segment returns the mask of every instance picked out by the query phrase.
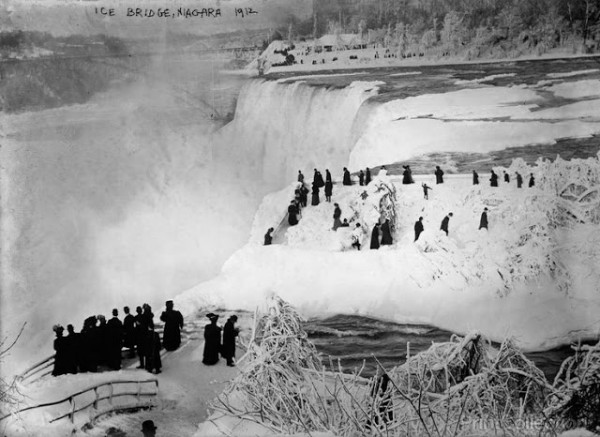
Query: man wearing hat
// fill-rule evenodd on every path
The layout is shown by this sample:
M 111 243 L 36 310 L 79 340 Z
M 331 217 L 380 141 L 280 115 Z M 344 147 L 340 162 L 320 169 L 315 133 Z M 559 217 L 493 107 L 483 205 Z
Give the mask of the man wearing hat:
M 163 345 L 167 351 L 172 351 L 177 349 L 181 343 L 181 330 L 183 327 L 184 323 L 182 314 L 178 311 L 174 309 L 174 305 L 172 300 L 166 301 L 166 311 L 162 312 L 160 319 L 164 322 Z
M 487 214 L 488 208 L 486 207 L 485 206 L 484 210 L 481 215 L 480 222 L 479 230 L 483 228 L 488 229 L 488 221 Z
M 152 420 L 147 420 L 142 423 L 142 427 L 141 431 L 142 431 L 144 437 L 155 437 L 157 428 L 154 424 Z
M 221 328 L 216 324 L 219 316 L 211 312 L 207 316 L 211 323 L 206 325 L 204 332 L 205 346 L 204 344 L 203 363 L 206 365 L 215 365 L 219 360 L 219 354 L 221 350 Z
M 234 367 L 234 362 L 236 346 L 236 338 L 239 333 L 239 329 L 235 327 L 235 323 L 236 323 L 238 319 L 236 315 L 232 315 L 225 324 L 223 330 L 223 341 L 221 353 L 221 356 L 227 360 L 227 366 Z

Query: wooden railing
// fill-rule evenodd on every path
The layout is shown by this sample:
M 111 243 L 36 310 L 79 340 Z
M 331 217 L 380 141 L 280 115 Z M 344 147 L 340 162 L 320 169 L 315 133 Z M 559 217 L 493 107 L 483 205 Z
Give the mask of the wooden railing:
M 158 379 L 148 379 L 146 380 L 115 380 L 103 383 L 72 394 L 65 398 L 57 401 L 26 407 L 1 417 L 0 421 L 19 415 L 27 411 L 55 406 L 68 403 L 69 407 L 67 412 L 59 415 L 48 422 L 52 423 L 69 417 L 71 423 L 75 423 L 75 417 L 78 413 L 86 411 L 91 408 L 93 408 L 88 421 L 84 424 L 84 428 L 92 426 L 95 420 L 101 416 L 115 412 L 137 409 L 150 408 L 156 405 L 150 401 L 142 401 L 143 398 L 155 398 L 158 394 Z M 124 397 L 130 397 L 134 399 L 134 403 L 119 405 L 114 405 L 112 400 Z M 136 384 L 136 390 L 115 393 L 115 387 L 127 385 Z M 77 398 L 91 392 L 95 393 L 92 401 L 83 401 L 84 405 L 78 405 Z M 101 395 L 98 389 L 108 386 L 108 395 Z M 148 385 L 153 386 L 154 390 L 150 391 L 144 391 L 143 387 Z M 102 404 L 108 404 L 103 409 Z

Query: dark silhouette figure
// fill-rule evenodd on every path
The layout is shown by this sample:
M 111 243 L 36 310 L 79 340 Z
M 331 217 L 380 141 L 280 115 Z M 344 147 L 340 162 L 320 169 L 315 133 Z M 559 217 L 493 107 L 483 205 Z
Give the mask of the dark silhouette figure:
M 315 167 L 313 175 L 313 186 L 316 183 L 318 183 L 318 171 Z
M 349 227 L 349 224 L 346 218 L 344 218 L 343 222 L 340 227 Z
M 380 245 L 379 236 L 379 227 L 380 227 L 379 223 L 376 223 L 373 228 L 371 236 L 370 249 L 379 249 Z
M 346 167 L 344 167 L 343 172 L 343 185 L 352 185 L 352 183 L 350 173 Z
M 67 327 L 68 335 L 66 338 L 66 365 L 65 369 L 67 373 L 71 373 L 74 374 L 78 372 L 79 365 L 80 359 L 80 334 L 74 332 L 74 327 L 70 323 Z
M 433 189 L 427 185 L 428 184 L 422 183 L 422 186 L 424 195 L 424 199 L 427 200 L 428 200 L 428 191 Z
M 137 368 L 141 369 L 145 368 L 145 360 L 146 352 L 145 354 L 146 340 L 146 333 L 148 329 L 147 321 L 142 312 L 142 307 L 138 306 L 136 309 L 135 324 L 136 342 L 138 355 L 140 363 Z
M 359 185 L 362 186 L 364 185 L 364 178 L 365 176 L 363 170 L 360 170 L 359 175 Z
M 336 202 L 334 205 L 335 207 L 333 217 L 334 220 L 332 229 L 335 231 L 342 225 L 341 218 L 341 210 L 338 204 Z
M 302 184 L 299 189 L 300 193 L 300 203 L 302 207 L 306 207 L 307 205 L 307 196 L 309 191 L 304 184 Z
M 386 219 L 384 223 L 381 226 L 381 232 L 382 236 L 381 241 L 381 245 L 392 245 L 393 243 L 391 232 L 389 219 Z
M 144 310 L 143 314 L 144 322 L 147 326 L 154 328 L 154 324 L 153 319 L 154 315 L 151 310 L 151 306 L 149 304 L 145 303 L 142 306 L 143 310 Z
M 178 310 L 174 310 L 174 305 L 172 299 L 165 302 L 166 310 L 160 315 L 160 320 L 164 322 L 163 343 L 164 348 L 168 351 L 176 350 L 181 345 L 181 329 L 183 329 L 184 321 L 182 314 Z
M 143 434 L 143 437 L 155 437 L 157 428 L 152 420 L 145 420 L 142 424 L 142 428 L 141 430 Z
M 311 204 L 312 206 L 316 206 L 320 203 L 319 192 L 319 186 L 315 183 L 313 183 L 312 188 L 312 197 Z
M 356 227 L 355 228 L 352 232 L 352 247 L 356 247 L 360 252 L 361 244 L 361 243 L 363 235 L 360 223 L 356 223 Z
M 424 227 L 422 222 L 423 218 L 424 217 L 419 217 L 418 221 L 416 221 L 414 227 L 415 237 L 414 241 L 416 242 L 418 239 L 420 235 L 424 230 Z
M 130 350 L 130 357 L 134 356 L 135 352 L 135 317 L 131 314 L 128 306 L 124 306 L 123 310 L 126 315 L 124 318 L 123 323 L 124 337 L 123 346 Z
M 444 172 L 443 171 L 440 167 L 441 166 L 436 166 L 436 170 L 434 173 L 436 177 L 436 184 L 441 184 L 444 182 L 443 179 Z
M 473 175 L 473 185 L 478 185 L 479 183 L 479 177 L 478 173 L 474 170 L 472 171 Z
M 493 171 L 495 170 L 491 170 L 490 185 L 492 187 L 498 187 L 498 175 Z
M 326 182 L 331 182 L 332 184 L 332 177 L 330 172 L 327 168 L 326 171 Z
M 304 179 L 304 176 L 300 170 L 298 172 L 298 179 L 297 177 L 298 182 L 303 183 Z
M 297 217 L 298 211 L 296 205 L 294 201 L 291 201 L 290 205 L 288 207 L 288 222 L 290 226 L 293 226 L 299 223 Z
M 205 342 L 203 356 L 203 363 L 206 365 L 215 365 L 219 360 L 219 355 L 221 348 L 221 328 L 216 324 L 219 316 L 213 313 L 209 313 L 207 316 L 211 323 L 205 326 L 204 335 Z
M 326 199 L 327 202 L 331 202 L 332 191 L 333 189 L 333 185 L 332 181 L 329 180 L 325 182 L 325 188 L 324 188 Z
M 113 308 L 112 313 L 113 317 L 108 321 L 106 329 L 107 333 L 108 352 L 107 363 L 112 370 L 119 370 L 121 367 L 121 357 L 123 334 L 123 327 L 122 323 L 118 318 L 118 310 Z
M 145 344 L 145 368 L 148 372 L 157 374 L 161 372 L 162 364 L 160 354 L 162 348 L 160 336 L 157 332 L 155 332 L 153 326 L 149 326 L 146 332 L 145 337 L 146 346 Z
M 52 373 L 53 376 L 58 376 L 67 373 L 68 361 L 68 346 L 67 339 L 63 336 L 64 328 L 60 325 L 55 325 L 53 328 L 56 336 L 53 345 L 55 351 L 54 366 Z
M 369 168 L 366 168 L 365 177 L 365 185 L 368 185 L 372 180 L 371 173 Z
M 535 179 L 533 173 L 530 173 L 530 176 L 528 185 L 530 188 L 534 186 L 535 184 Z
M 453 213 L 451 212 L 447 215 L 446 215 L 442 221 L 440 229 L 446 233 L 447 236 L 449 232 L 448 230 L 449 220 L 453 215 Z
M 403 178 L 402 183 L 405 184 L 413 184 L 414 182 L 413 178 L 412 177 L 412 172 L 409 165 L 403 166 L 404 169 L 403 174 Z
M 487 214 L 488 208 L 486 207 L 485 206 L 484 210 L 481 215 L 479 229 L 485 228 L 487 231 L 488 227 L 488 219 Z
M 522 188 L 523 181 L 523 177 L 521 176 L 519 172 L 516 172 L 517 186 L 517 188 Z
M 504 176 L 504 182 L 509 183 L 510 183 L 510 178 L 509 174 L 505 171 L 503 172 Z
M 273 238 L 272 233 L 274 232 L 274 228 L 270 227 L 264 236 L 264 245 L 271 245 L 272 243 Z
M 96 318 L 98 323 L 96 329 L 96 345 L 98 364 L 101 365 L 108 365 L 109 358 L 110 352 L 109 335 L 106 323 L 106 319 L 104 315 L 98 315 Z
M 96 348 L 97 344 L 97 339 L 96 316 L 89 316 L 85 321 L 80 335 L 81 341 L 81 351 L 80 366 L 82 372 L 97 372 L 98 352 Z
M 323 187 L 325 184 L 324 180 L 323 179 L 322 175 L 319 170 L 318 172 L 317 170 L 317 184 L 319 188 Z
M 239 329 L 235 327 L 235 323 L 236 323 L 238 319 L 236 315 L 232 315 L 225 324 L 223 330 L 223 342 L 221 350 L 221 356 L 227 360 L 227 365 L 231 367 L 234 366 L 234 361 L 236 349 L 236 338 L 239 333 Z

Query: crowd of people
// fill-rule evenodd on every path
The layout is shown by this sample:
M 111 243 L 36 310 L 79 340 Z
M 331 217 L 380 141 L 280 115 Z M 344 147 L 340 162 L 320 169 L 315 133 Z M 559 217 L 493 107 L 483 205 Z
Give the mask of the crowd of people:
M 160 352 L 163 347 L 169 351 L 175 350 L 181 345 L 181 331 L 184 322 L 182 314 L 174 308 L 173 301 L 169 300 L 159 319 L 164 322 L 163 338 L 155 331 L 154 318 L 151 306 L 146 303 L 136 308 L 136 315 L 131 314 L 129 307 L 125 306 L 123 310 L 125 314 L 122 322 L 119 318 L 119 312 L 116 308 L 112 310 L 112 317 L 107 321 L 104 315 L 91 316 L 85 319 L 80 333 L 75 332 L 73 325 L 67 325 L 68 336 L 64 336 L 64 328 L 60 325 L 55 325 L 53 329 L 55 333 L 54 347 L 55 351 L 53 375 L 72 374 L 80 372 L 96 372 L 103 369 L 112 370 L 121 370 L 123 348 L 127 350 L 131 359 L 137 354 L 139 358 L 139 369 L 144 369 L 152 373 L 160 373 L 162 366 Z
M 204 333 L 204 337 L 205 341 L 202 362 L 206 365 L 213 365 L 218 363 L 219 359 L 219 355 L 226 360 L 227 366 L 231 367 L 235 366 L 236 340 L 239 334 L 239 330 L 235 325 L 237 322 L 238 318 L 235 314 L 229 317 L 223 328 L 216 324 L 220 316 L 211 312 L 206 316 L 211 322 L 205 326 Z

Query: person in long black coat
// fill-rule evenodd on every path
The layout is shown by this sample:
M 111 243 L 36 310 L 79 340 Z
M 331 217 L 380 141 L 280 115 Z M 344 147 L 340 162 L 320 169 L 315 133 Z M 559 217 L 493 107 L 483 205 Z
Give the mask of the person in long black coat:
M 96 316 L 89 316 L 84 322 L 80 335 L 81 342 L 80 368 L 82 372 L 97 372 L 97 353 L 98 355 L 97 347 L 96 322 Z
M 381 241 L 381 245 L 392 245 L 393 243 L 390 226 L 389 219 L 386 219 L 384 223 L 381 226 L 381 234 L 382 236 Z
M 498 187 L 498 175 L 493 171 L 495 170 L 491 170 L 491 172 L 490 183 L 491 187 Z
M 312 191 L 312 197 L 311 204 L 312 206 L 316 206 L 318 205 L 320 201 L 319 196 L 319 188 L 318 184 L 314 183 L 313 182 Z
M 416 221 L 414 226 L 415 238 L 415 242 L 417 241 L 420 235 L 424 230 L 424 227 L 422 222 L 423 218 L 424 217 L 419 217 L 418 221 Z
M 145 368 L 145 358 L 146 354 L 145 350 L 147 341 L 146 340 L 146 334 L 148 327 L 147 321 L 142 311 L 142 307 L 138 306 L 136 309 L 135 323 L 136 341 L 137 350 L 140 363 L 137 368 L 141 369 Z
M 207 316 L 212 323 L 205 325 L 204 336 L 205 342 L 202 362 L 206 365 L 215 365 L 219 360 L 219 355 L 221 348 L 221 328 L 216 324 L 219 316 L 213 313 L 209 313 Z
M 80 334 L 74 332 L 74 327 L 70 323 L 67 327 L 68 335 L 66 338 L 66 372 L 74 374 L 78 372 L 79 365 L 80 359 Z
M 535 184 L 535 179 L 533 173 L 530 173 L 530 176 L 528 185 L 530 188 L 534 186 Z
M 453 213 L 451 212 L 447 215 L 446 215 L 442 221 L 440 229 L 446 233 L 447 236 L 449 232 L 448 228 L 449 226 L 449 218 L 453 216 Z
M 119 370 L 121 367 L 121 357 L 123 334 L 123 327 L 122 323 L 118 318 L 118 310 L 113 308 L 112 313 L 113 317 L 107 322 L 106 332 L 107 332 L 108 353 L 107 362 L 108 366 L 113 370 Z
M 67 373 L 68 361 L 68 346 L 67 341 L 65 337 L 63 337 L 64 328 L 60 325 L 55 325 L 53 328 L 56 336 L 53 345 L 55 352 L 54 363 L 54 367 L 52 373 L 53 376 L 58 376 Z
M 320 171 L 317 171 L 317 183 L 319 188 L 323 187 L 325 184 L 324 180 L 323 179 L 322 175 Z
M 338 204 L 336 203 L 333 205 L 335 206 L 334 210 L 333 219 L 334 219 L 332 228 L 335 232 L 342 224 L 341 219 L 341 210 Z
M 487 231 L 488 227 L 488 219 L 487 214 L 488 208 L 486 207 L 485 206 L 484 210 L 481 215 L 479 229 L 485 228 Z
M 411 182 L 411 172 L 409 166 L 407 165 L 408 166 L 403 166 L 404 169 L 403 174 L 402 184 L 410 184 L 414 182 Z
M 96 341 L 97 361 L 99 365 L 108 365 L 110 350 L 109 339 L 109 335 L 106 323 L 106 319 L 104 315 L 99 315 L 97 317 L 96 337 Z
M 314 169 L 313 178 L 313 184 L 317 183 L 318 181 L 318 172 L 316 168 Z
M 236 349 L 236 338 L 239 333 L 239 329 L 235 327 L 235 323 L 236 323 L 238 319 L 236 315 L 232 315 L 225 324 L 223 330 L 223 339 L 221 351 L 221 356 L 227 360 L 227 366 L 234 366 L 234 361 Z
M 274 228 L 270 227 L 264 237 L 264 245 L 271 245 L 272 243 L 272 238 L 273 240 L 272 234 L 274 230 Z
M 127 305 L 123 309 L 124 313 L 126 314 L 123 321 L 123 327 L 124 333 L 123 346 L 129 350 L 130 357 L 135 356 L 135 317 L 130 313 L 130 309 Z
M 332 191 L 333 189 L 333 184 L 331 180 L 327 180 L 325 183 L 325 188 L 324 188 L 326 199 L 327 202 L 331 202 Z
M 373 228 L 371 236 L 370 249 L 374 250 L 379 249 L 380 245 L 379 238 L 379 231 L 380 231 L 379 227 L 380 227 L 379 223 L 376 223 Z
M 436 184 L 441 184 L 444 182 L 443 179 L 444 172 L 443 171 L 440 167 L 441 166 L 436 166 L 436 170 L 434 173 L 436 177 Z
M 473 185 L 478 185 L 479 183 L 479 177 L 478 173 L 474 170 L 472 171 L 473 177 Z
M 174 305 L 172 300 L 166 301 L 166 310 L 160 315 L 160 320 L 164 322 L 163 343 L 164 348 L 168 351 L 176 350 L 181 345 L 181 330 L 184 324 L 184 320 L 181 312 L 174 310 Z
M 288 207 L 288 222 L 290 226 L 294 226 L 294 225 L 298 224 L 297 214 L 298 212 L 297 208 L 293 200 Z
M 368 185 L 372 180 L 370 169 L 367 166 L 365 173 L 365 185 Z
M 343 172 L 343 185 L 351 185 L 352 183 L 350 173 L 346 167 L 344 167 Z
M 522 188 L 523 180 L 523 178 L 519 172 L 516 172 L 517 186 L 517 188 Z
M 303 183 L 304 179 L 304 176 L 300 170 L 298 172 L 298 176 L 297 181 L 301 183 Z
M 510 183 L 510 178 L 509 174 L 505 171 L 503 172 L 504 174 L 504 182 L 509 183 Z
M 326 170 L 326 178 L 325 182 L 328 183 L 326 182 L 331 182 L 332 184 L 332 177 L 330 172 L 327 168 Z
M 364 174 L 363 170 L 360 170 L 359 175 L 359 185 L 362 186 L 364 185 Z
M 148 326 L 145 336 L 145 369 L 151 373 L 161 373 L 162 363 L 160 353 L 162 348 L 160 336 L 155 330 L 153 326 Z

